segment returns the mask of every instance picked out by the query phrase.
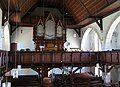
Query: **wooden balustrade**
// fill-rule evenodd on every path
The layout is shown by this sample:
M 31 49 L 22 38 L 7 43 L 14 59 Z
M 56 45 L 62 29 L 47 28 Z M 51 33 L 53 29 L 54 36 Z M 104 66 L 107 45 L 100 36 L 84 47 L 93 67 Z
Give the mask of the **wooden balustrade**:
M 96 52 L 67 52 L 61 51 L 63 52 L 56 51 L 46 52 L 48 51 L 44 52 L 44 51 L 42 52 L 38 51 L 40 52 L 32 51 L 10 51 L 9 54 L 8 60 L 9 60 L 8 62 L 13 65 L 24 64 L 39 64 L 37 65 L 44 64 L 88 64 L 86 65 L 94 64 L 94 66 L 97 62 L 107 64 L 120 64 L 120 51 L 112 51 Z M 0 67 L 5 66 L 7 57 L 7 52 L 5 51 L 0 51 Z
M 63 52 L 65 51 L 61 52 L 54 52 L 56 51 L 52 52 L 40 52 L 32 51 L 32 52 L 30 51 L 26 52 L 28 51 L 20 52 L 18 51 L 14 52 L 16 51 L 12 51 L 10 52 L 9 63 L 16 64 L 14 63 L 19 64 L 44 64 L 42 63 L 46 64 L 44 63 L 48 64 L 46 63 L 53 64 L 51 63 L 66 64 L 73 64 L 88 63 L 86 64 L 90 63 L 88 64 L 92 63 L 90 64 L 94 63 L 94 65 L 97 61 L 97 53 L 93 52 Z
M 1 68 L 5 67 L 8 56 L 6 51 L 4 51 L 0 50 L 0 68 Z
M 98 56 L 101 63 L 115 64 L 120 64 L 120 51 L 106 51 L 102 52 L 99 52 L 99 55 Z
M 7 64 L 8 58 L 8 52 L 0 50 L 0 76 L 1 76 L 7 71 L 7 67 L 6 67 L 8 63 Z

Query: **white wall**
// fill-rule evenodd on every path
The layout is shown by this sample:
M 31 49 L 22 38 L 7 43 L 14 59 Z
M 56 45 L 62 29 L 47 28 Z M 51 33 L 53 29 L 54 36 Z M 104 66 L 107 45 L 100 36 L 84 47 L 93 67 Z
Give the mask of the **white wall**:
M 33 37 L 33 28 L 31 27 L 20 27 L 15 30 L 17 31 L 14 31 L 11 37 L 11 43 L 15 43 L 13 42 L 17 43 L 17 50 L 29 48 L 31 50 L 35 50 L 34 46 Z
M 110 47 L 113 49 L 120 49 L 120 44 L 119 46 L 120 42 L 120 23 L 119 23 L 113 33 L 111 42 Z
M 116 28 L 116 29 L 118 33 L 117 40 L 117 44 L 116 49 L 120 49 L 120 22 L 117 27 Z
M 80 38 L 73 29 L 67 29 L 67 30 L 66 34 L 67 32 L 66 37 L 67 40 L 70 44 L 70 46 L 68 47 L 73 48 L 80 48 Z M 75 34 L 78 36 L 74 37 L 74 35 Z
M 2 26 L 2 9 L 0 7 L 0 26 Z
M 94 28 L 95 31 L 97 31 L 99 36 L 101 40 L 103 50 L 108 50 L 104 48 L 107 48 L 105 47 L 106 39 L 108 32 L 112 24 L 115 20 L 116 19 L 120 16 L 120 11 L 117 12 L 111 15 L 104 18 L 103 19 L 103 31 L 100 31 L 100 29 L 96 23 L 93 23 L 89 25 L 84 28 L 83 27 L 81 31 L 83 32 L 81 32 L 82 36 L 83 36 L 86 30 L 86 29 L 90 28 Z M 110 44 L 110 49 L 120 49 L 120 22 L 116 27 L 114 32 L 117 32 L 117 36 L 115 38 L 113 34 L 112 38 L 112 44 Z M 110 74 L 111 74 L 111 78 L 113 82 L 114 83 L 120 81 L 120 79 L 118 79 L 118 75 L 120 78 L 120 73 L 119 72 L 120 70 L 114 69 L 113 69 Z
M 2 11 L 0 7 L 0 48 L 2 51 L 2 42 L 3 38 L 1 37 L 3 37 L 3 33 L 2 20 Z
M 81 50 L 84 51 L 91 51 L 89 50 L 94 51 L 100 51 L 101 49 L 101 39 L 99 34 L 93 27 L 89 27 L 85 30 L 87 31 L 83 31 L 85 32 L 82 38 L 81 46 Z
M 8 21 L 6 21 L 4 25 L 3 34 L 3 39 L 2 46 L 2 50 L 10 51 L 10 26 Z
M 17 31 L 14 31 L 11 37 L 11 43 L 15 43 L 13 42 L 17 43 L 17 50 L 29 48 L 31 50 L 35 50 L 34 46 L 34 42 L 32 41 L 33 39 L 33 28 L 31 27 L 20 27 L 15 30 Z M 66 38 L 67 36 L 67 41 L 70 42 L 70 48 L 80 48 L 80 38 L 79 37 L 73 29 L 67 29 L 67 33 Z M 78 36 L 74 37 L 74 35 L 75 34 Z
M 118 68 L 116 68 L 114 67 L 111 71 L 110 73 L 111 77 L 112 83 L 114 83 L 118 82 L 119 77 Z
M 5 72 L 5 76 L 13 76 L 14 74 L 14 72 L 15 74 L 17 70 L 18 72 L 18 74 L 17 72 L 18 76 L 31 75 L 38 75 L 38 73 L 37 72 L 30 68 L 25 68 L 17 69 L 13 68 L 13 69 L 6 73 Z
M 105 40 L 108 32 L 112 24 L 117 17 L 120 16 L 120 11 L 117 12 L 108 16 L 104 18 L 103 19 L 103 30 L 104 40 Z
M 30 68 L 23 68 L 20 70 L 18 70 L 18 74 L 19 76 L 28 75 L 38 75 L 38 73 L 32 69 Z M 16 69 L 12 69 L 11 71 L 11 75 L 13 75 L 13 74 Z
M 108 20 L 112 23 L 109 24 L 109 28 L 105 30 L 107 30 L 107 33 L 105 34 L 106 36 L 105 41 L 106 41 L 105 45 L 106 44 L 105 48 L 107 49 L 111 49 L 109 50 L 114 49 L 115 46 L 111 46 L 115 44 L 111 44 L 111 39 L 113 39 L 112 36 L 114 33 L 113 33 L 116 29 L 116 28 L 118 25 L 120 21 L 120 11 L 117 12 L 109 16 L 108 19 L 110 16 L 110 20 Z M 107 17 L 106 16 L 106 18 L 107 18 Z
M 112 24 L 115 20 L 116 18 L 120 16 L 120 11 L 117 12 L 108 16 L 104 18 L 103 19 L 103 31 L 101 31 L 98 25 L 96 24 L 98 23 L 93 23 L 83 28 L 82 28 L 81 32 L 82 36 L 83 36 L 86 30 L 86 29 L 91 28 L 93 28 L 97 33 L 101 41 L 103 50 L 105 50 L 106 47 L 105 46 L 106 38 L 109 30 Z M 118 43 L 120 43 L 119 41 Z M 118 26 L 118 28 L 119 28 L 119 27 Z

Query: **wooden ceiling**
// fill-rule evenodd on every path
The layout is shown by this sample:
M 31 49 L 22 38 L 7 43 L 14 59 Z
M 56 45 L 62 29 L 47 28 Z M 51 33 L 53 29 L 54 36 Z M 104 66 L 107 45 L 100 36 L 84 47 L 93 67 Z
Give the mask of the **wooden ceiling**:
M 81 28 L 87 25 L 105 17 L 110 14 L 119 10 L 120 10 L 120 2 L 119 0 L 1 0 L 0 3 L 2 10 L 3 8 L 4 16 L 8 11 L 8 2 L 10 1 L 10 19 L 12 24 L 15 24 L 17 22 L 21 24 L 21 26 L 34 26 L 35 22 L 37 21 L 36 18 L 37 17 L 31 17 L 30 14 L 38 7 L 56 8 L 60 11 L 63 16 L 61 19 L 65 18 L 66 27 L 73 28 Z

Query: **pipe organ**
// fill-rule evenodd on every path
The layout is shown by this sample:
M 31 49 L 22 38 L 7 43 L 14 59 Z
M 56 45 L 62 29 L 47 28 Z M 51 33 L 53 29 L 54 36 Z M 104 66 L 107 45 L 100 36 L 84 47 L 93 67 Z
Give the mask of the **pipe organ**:
M 66 39 L 66 30 L 64 26 L 62 21 L 58 19 L 56 21 L 55 19 L 51 13 L 50 13 L 46 19 L 44 18 L 40 18 L 38 24 L 34 26 L 33 35 L 33 40 L 35 44 L 35 50 L 38 51 L 62 51 L 63 49 L 63 45 Z

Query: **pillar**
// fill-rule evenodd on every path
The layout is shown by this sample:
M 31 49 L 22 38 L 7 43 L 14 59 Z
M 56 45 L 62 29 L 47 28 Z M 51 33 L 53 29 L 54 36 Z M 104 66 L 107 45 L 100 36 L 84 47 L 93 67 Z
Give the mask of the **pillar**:
M 106 80 L 107 74 L 107 65 L 103 65 L 104 67 L 103 78 L 105 84 L 106 82 L 107 78 Z
M 42 75 L 43 79 L 44 77 L 48 77 L 48 68 L 46 67 L 42 67 Z

